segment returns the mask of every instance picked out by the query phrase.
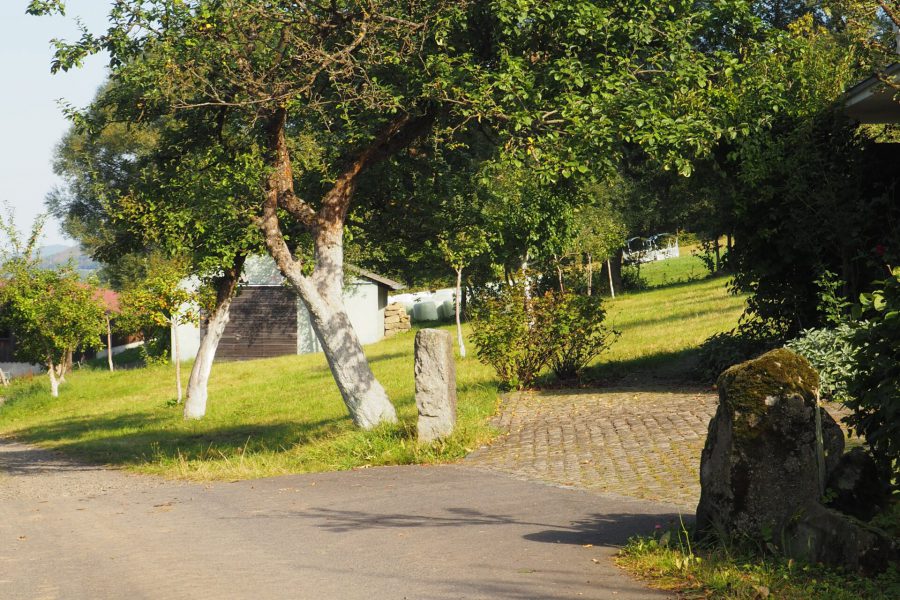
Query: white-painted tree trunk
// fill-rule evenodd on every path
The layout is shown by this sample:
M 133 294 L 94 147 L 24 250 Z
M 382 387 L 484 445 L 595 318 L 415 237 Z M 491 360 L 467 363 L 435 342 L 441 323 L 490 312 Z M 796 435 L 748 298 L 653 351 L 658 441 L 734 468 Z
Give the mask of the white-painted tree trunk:
M 588 253 L 587 256 L 587 296 L 592 296 L 592 287 L 593 269 L 592 254 Z
M 107 337 L 107 348 L 108 366 L 110 371 L 113 372 L 114 370 L 114 366 L 112 354 L 112 348 L 111 325 L 111 320 L 109 314 L 106 315 Z
M 172 357 L 175 367 L 176 391 L 176 399 L 179 404 L 182 402 L 183 394 L 181 379 L 181 367 L 178 340 L 178 323 L 177 318 L 173 316 L 171 320 L 172 352 Z
M 607 258 L 607 267 L 611 296 L 613 298 L 615 298 L 615 292 L 613 283 L 613 279 L 611 267 L 611 260 Z
M 218 346 L 230 317 L 230 306 L 233 298 L 229 297 L 210 315 L 205 334 L 201 341 L 188 383 L 187 394 L 184 410 L 184 419 L 197 419 L 205 417 L 208 394 L 208 382 Z
M 397 421 L 396 412 L 383 387 L 374 376 L 345 308 L 343 301 L 343 253 L 342 228 L 337 232 L 318 235 L 316 241 L 316 267 L 310 276 L 303 275 L 300 265 L 293 260 L 283 240 L 270 236 L 266 238 L 269 248 L 282 273 L 297 292 L 307 309 L 311 323 L 322 347 L 328 363 L 343 400 L 354 423 L 364 429 L 370 429 L 382 423 L 393 423 Z
M 461 288 L 462 268 L 456 269 L 457 275 L 455 306 L 455 312 L 459 350 L 461 358 L 466 358 L 466 353 L 461 326 L 461 311 L 462 293 Z
M 51 397 L 57 398 L 59 394 L 59 381 L 57 377 L 56 366 L 51 359 L 48 363 L 48 372 L 50 383 L 50 389 Z

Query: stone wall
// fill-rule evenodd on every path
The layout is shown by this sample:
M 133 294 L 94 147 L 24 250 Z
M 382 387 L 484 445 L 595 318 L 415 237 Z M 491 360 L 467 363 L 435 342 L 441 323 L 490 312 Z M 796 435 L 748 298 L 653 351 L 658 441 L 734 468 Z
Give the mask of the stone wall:
M 392 303 L 385 308 L 384 325 L 384 337 L 390 337 L 399 333 L 405 332 L 411 330 L 411 321 L 410 317 L 407 313 L 405 307 L 399 303 Z

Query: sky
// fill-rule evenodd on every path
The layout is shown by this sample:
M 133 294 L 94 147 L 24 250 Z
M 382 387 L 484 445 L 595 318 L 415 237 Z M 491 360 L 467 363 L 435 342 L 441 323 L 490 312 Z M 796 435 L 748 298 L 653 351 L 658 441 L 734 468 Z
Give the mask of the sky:
M 67 17 L 35 17 L 24 14 L 28 0 L 0 0 L 0 201 L 7 202 L 13 207 L 17 225 L 21 231 L 29 230 L 35 216 L 45 210 L 44 198 L 60 181 L 52 172 L 53 150 L 70 126 L 56 101 L 62 99 L 78 107 L 88 104 L 105 77 L 105 60 L 98 56 L 90 58 L 81 69 L 50 75 L 50 64 L 53 53 L 50 42 L 54 37 L 71 41 L 80 37 L 74 17 L 80 17 L 92 32 L 102 32 L 106 23 L 106 15 L 110 3 L 106 0 L 67 0 Z M 72 240 L 65 240 L 56 221 L 48 221 L 43 244 L 74 244 Z

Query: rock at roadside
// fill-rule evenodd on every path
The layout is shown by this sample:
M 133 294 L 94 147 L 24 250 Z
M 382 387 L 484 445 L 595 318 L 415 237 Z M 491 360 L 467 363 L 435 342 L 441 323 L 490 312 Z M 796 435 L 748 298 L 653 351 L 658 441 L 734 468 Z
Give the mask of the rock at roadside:
M 717 382 L 720 398 L 719 406 L 709 426 L 708 436 L 701 458 L 701 496 L 697 511 L 697 531 L 700 536 L 720 535 L 724 538 L 776 544 L 789 556 L 854 569 L 879 569 L 879 557 L 893 554 L 893 544 L 884 535 L 822 505 L 822 483 L 827 479 L 828 467 L 837 468 L 843 449 L 843 435 L 834 420 L 817 406 L 818 375 L 805 359 L 787 349 L 778 349 L 724 371 Z M 821 458 L 817 436 L 817 412 L 820 412 L 823 447 Z
M 433 329 L 422 329 L 415 336 L 415 368 L 416 402 L 418 413 L 418 438 L 420 442 L 429 442 L 446 437 L 452 434 L 456 421 L 456 387 L 455 366 L 452 340 L 449 332 Z
M 815 414 L 817 409 L 815 390 L 818 385 L 818 376 L 805 359 L 786 349 L 779 349 L 726 370 L 717 381 L 720 399 L 717 411 L 710 423 L 707 441 L 701 459 L 701 497 L 697 512 L 697 530 L 759 537 L 765 532 L 780 531 L 800 507 L 821 497 L 817 454 Z M 826 413 L 823 417 L 823 430 L 837 428 L 836 424 Z

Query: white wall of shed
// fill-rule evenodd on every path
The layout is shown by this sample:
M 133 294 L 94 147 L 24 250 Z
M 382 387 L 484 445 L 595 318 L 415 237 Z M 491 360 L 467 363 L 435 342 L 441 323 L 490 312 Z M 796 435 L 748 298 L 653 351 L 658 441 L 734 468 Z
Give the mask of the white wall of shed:
M 370 344 L 381 340 L 384 336 L 384 309 L 386 305 L 387 293 L 377 284 L 366 279 L 358 279 L 344 287 L 344 303 L 348 315 L 361 344 Z M 298 354 L 321 352 L 322 348 L 310 322 L 309 315 L 303 302 L 298 298 L 297 310 L 298 334 L 297 338 Z
M 191 323 L 182 323 L 177 326 L 178 344 L 178 351 L 180 362 L 186 362 L 195 358 L 200 346 L 201 337 L 201 333 L 199 325 Z M 174 362 L 172 352 L 170 347 L 170 362 Z

